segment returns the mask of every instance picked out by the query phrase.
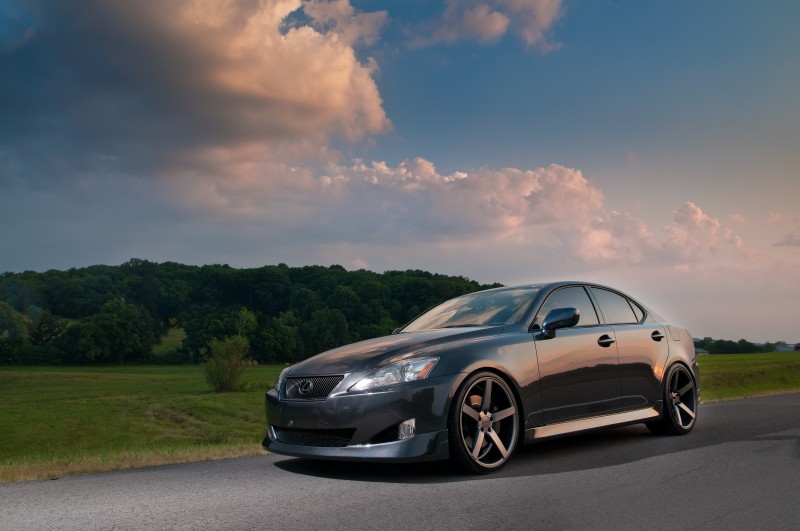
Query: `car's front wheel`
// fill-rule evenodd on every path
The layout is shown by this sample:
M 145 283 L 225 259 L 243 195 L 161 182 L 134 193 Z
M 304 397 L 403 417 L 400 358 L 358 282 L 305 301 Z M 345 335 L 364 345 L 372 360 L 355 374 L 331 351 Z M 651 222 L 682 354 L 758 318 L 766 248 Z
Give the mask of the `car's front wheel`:
M 669 368 L 665 381 L 664 390 L 664 402 L 662 418 L 656 421 L 647 423 L 647 427 L 654 433 L 658 434 L 679 435 L 685 434 L 692 430 L 696 422 L 698 405 L 698 398 L 696 385 L 692 374 L 684 365 L 676 364 Z
M 510 459 L 518 443 L 519 410 L 514 394 L 508 384 L 493 372 L 480 372 L 471 376 L 460 386 L 455 398 L 448 423 L 451 461 L 462 471 L 483 474 L 498 470 Z

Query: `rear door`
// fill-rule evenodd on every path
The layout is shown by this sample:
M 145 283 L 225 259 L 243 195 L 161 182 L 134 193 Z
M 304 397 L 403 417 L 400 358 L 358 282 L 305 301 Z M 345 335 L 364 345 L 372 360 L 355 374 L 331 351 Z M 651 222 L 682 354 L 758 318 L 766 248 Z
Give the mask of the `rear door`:
M 659 323 L 646 320 L 645 310 L 633 301 L 619 293 L 603 288 L 591 287 L 590 291 L 599 308 L 605 323 L 613 329 L 617 342 L 620 369 L 622 404 L 623 409 L 636 409 L 653 406 L 655 402 L 661 398 L 660 383 L 668 352 L 667 330 Z

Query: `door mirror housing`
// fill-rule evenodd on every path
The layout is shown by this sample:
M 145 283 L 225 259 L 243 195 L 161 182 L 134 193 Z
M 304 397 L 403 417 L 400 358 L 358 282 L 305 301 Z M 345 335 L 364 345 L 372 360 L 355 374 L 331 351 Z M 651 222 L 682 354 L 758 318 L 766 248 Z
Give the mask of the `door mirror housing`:
M 575 326 L 580 321 L 580 313 L 578 309 L 570 307 L 564 308 L 557 308 L 548 312 L 543 322 L 542 329 L 542 335 L 548 338 L 553 338 L 557 329 Z

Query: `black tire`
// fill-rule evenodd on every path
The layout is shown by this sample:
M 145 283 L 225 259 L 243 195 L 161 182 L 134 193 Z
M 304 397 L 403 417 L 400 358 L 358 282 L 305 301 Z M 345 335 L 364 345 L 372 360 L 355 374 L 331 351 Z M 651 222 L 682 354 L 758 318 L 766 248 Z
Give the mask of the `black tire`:
M 477 474 L 487 474 L 498 470 L 503 467 L 512 456 L 517 446 L 519 438 L 519 423 L 520 413 L 514 394 L 508 384 L 496 374 L 486 371 L 474 374 L 463 382 L 455 396 L 448 421 L 450 453 L 451 462 L 459 471 Z
M 669 368 L 664 383 L 663 398 L 664 402 L 662 416 L 659 420 L 646 423 L 651 432 L 661 435 L 683 435 L 688 433 L 695 427 L 698 410 L 698 399 L 696 383 L 690 371 L 684 365 L 677 363 Z

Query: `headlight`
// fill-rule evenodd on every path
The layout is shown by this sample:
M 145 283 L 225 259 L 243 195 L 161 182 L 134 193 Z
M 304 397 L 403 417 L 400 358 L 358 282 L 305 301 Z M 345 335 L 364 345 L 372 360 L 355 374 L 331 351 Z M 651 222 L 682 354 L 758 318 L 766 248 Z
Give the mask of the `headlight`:
M 391 364 L 377 370 L 360 380 L 349 389 L 349 391 L 364 391 L 377 388 L 389 386 L 400 383 L 423 379 L 427 377 L 438 360 L 437 357 L 406 360 Z
M 283 369 L 280 374 L 274 386 L 274 390 L 280 391 L 281 386 L 286 377 L 286 375 L 291 368 L 291 366 Z

